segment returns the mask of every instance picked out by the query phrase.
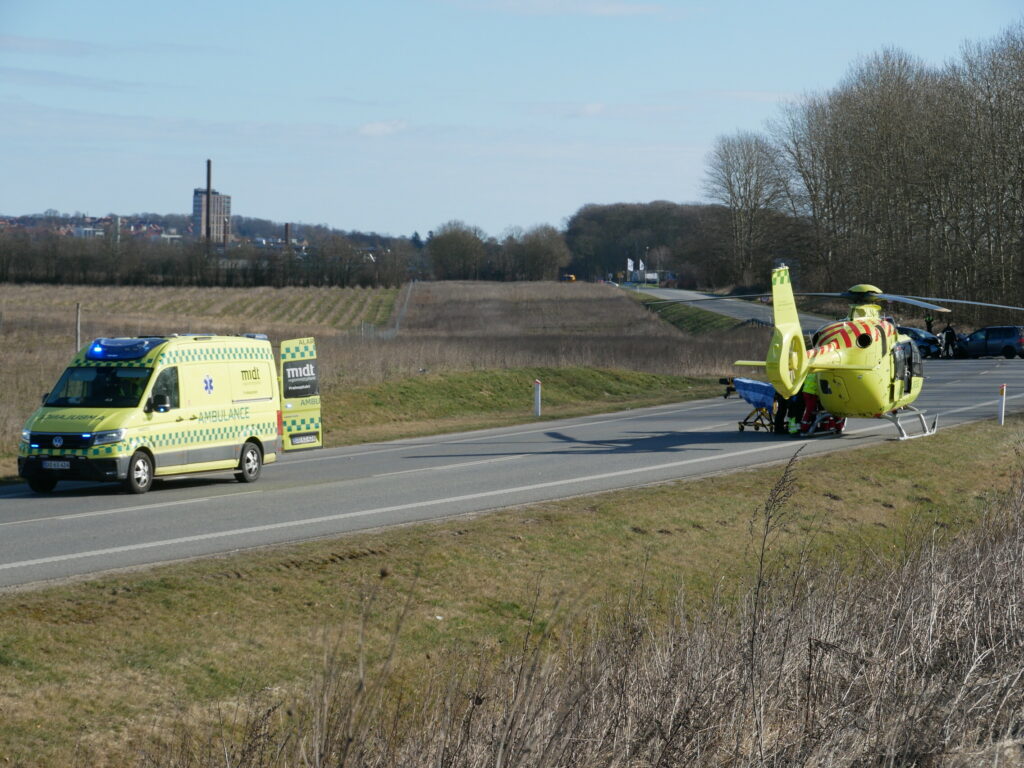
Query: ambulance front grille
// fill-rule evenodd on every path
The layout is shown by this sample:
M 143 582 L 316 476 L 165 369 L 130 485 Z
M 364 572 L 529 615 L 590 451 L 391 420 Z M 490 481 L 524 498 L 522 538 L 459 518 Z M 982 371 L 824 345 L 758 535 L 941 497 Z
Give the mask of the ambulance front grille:
M 86 448 L 90 446 L 92 441 L 92 435 L 86 437 L 79 433 L 41 433 L 33 432 L 31 435 L 31 444 L 40 448 L 50 449 L 50 448 L 71 450 Z M 59 441 L 59 445 L 55 444 Z

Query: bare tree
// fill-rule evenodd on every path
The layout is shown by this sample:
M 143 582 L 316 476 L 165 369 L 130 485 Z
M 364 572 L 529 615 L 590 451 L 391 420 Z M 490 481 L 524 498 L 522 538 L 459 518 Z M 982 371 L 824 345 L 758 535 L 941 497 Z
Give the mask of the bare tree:
M 778 207 L 783 199 L 783 188 L 776 147 L 764 137 L 746 131 L 733 136 L 719 138 L 710 156 L 705 188 L 709 197 L 725 205 L 731 213 L 732 242 L 736 276 L 743 283 L 750 283 L 754 278 L 759 252 L 766 228 L 766 214 Z

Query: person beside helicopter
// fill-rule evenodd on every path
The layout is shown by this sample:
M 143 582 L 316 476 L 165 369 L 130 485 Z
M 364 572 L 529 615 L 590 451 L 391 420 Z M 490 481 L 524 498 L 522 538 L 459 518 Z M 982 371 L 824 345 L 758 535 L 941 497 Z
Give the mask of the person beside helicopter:
M 808 373 L 805 377 L 799 393 L 790 398 L 787 423 L 787 430 L 791 435 L 802 434 L 807 434 L 814 422 L 815 416 L 820 408 L 819 392 L 816 373 Z M 820 331 L 811 336 L 810 341 L 812 347 L 818 346 L 820 338 Z M 797 414 L 801 414 L 799 421 L 797 421 Z
M 810 429 L 814 422 L 817 413 L 820 409 L 819 391 L 816 373 L 807 373 L 801 389 L 801 396 L 803 403 L 803 411 L 799 426 L 799 430 L 802 434 L 806 434 Z
M 946 358 L 952 358 L 955 356 L 957 343 L 957 335 L 955 330 L 951 324 L 947 323 L 941 334 L 942 344 L 941 357 Z
M 841 434 L 845 428 L 846 418 L 838 418 L 822 409 L 820 403 L 817 374 L 809 373 L 805 378 L 799 393 L 786 401 L 785 429 L 776 428 L 776 431 L 784 431 L 795 436 L 808 436 L 819 433 L 830 432 Z

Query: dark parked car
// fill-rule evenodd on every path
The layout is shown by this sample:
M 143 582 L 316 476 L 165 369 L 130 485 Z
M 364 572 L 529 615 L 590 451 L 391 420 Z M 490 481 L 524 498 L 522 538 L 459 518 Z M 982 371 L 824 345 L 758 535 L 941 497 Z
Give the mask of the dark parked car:
M 915 344 L 918 348 L 922 357 L 927 358 L 936 358 L 940 356 L 941 348 L 941 343 L 938 337 L 934 334 L 924 330 L 911 327 L 897 326 L 898 332 L 909 337 Z
M 958 342 L 957 356 L 975 358 L 983 356 L 1002 356 L 1009 358 L 1016 356 L 1024 357 L 1024 326 L 990 326 L 979 329 L 968 335 Z

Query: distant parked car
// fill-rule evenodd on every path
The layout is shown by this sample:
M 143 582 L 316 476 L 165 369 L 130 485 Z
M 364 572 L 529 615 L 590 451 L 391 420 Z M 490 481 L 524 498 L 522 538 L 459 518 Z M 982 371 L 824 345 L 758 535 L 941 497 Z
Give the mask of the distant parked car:
M 940 356 L 941 348 L 941 343 L 938 336 L 925 330 L 912 327 L 897 326 L 898 332 L 911 338 L 920 351 L 922 357 L 927 358 L 936 358 Z
M 1018 356 L 1024 357 L 1024 326 L 990 326 L 979 329 L 968 335 L 958 342 L 957 353 L 959 357 L 1003 356 L 1009 359 Z

